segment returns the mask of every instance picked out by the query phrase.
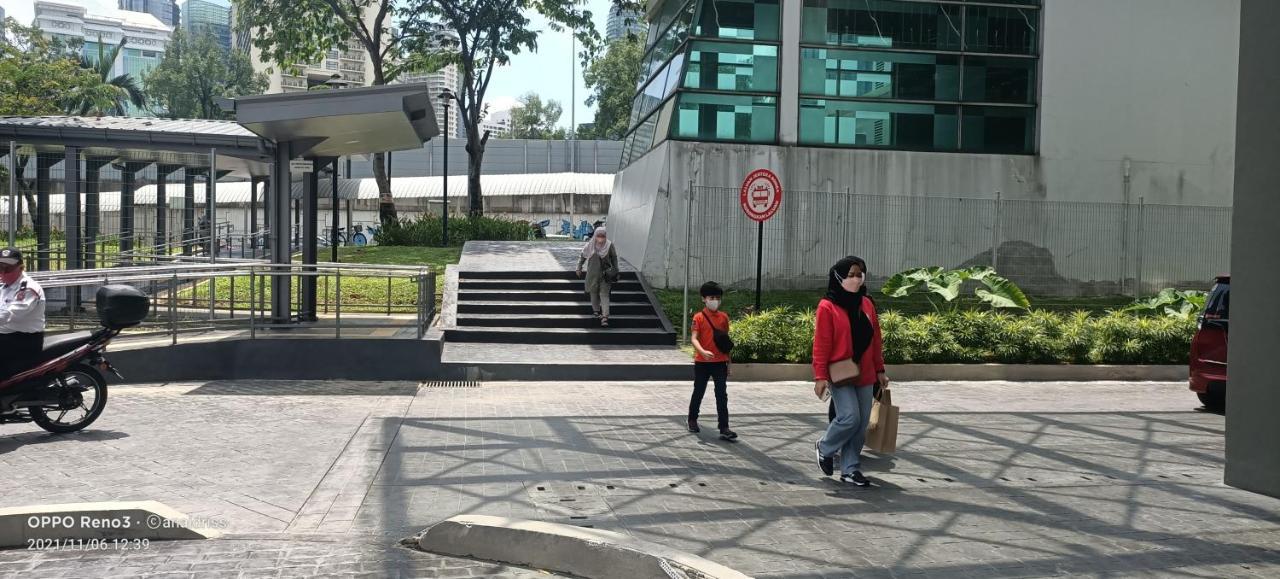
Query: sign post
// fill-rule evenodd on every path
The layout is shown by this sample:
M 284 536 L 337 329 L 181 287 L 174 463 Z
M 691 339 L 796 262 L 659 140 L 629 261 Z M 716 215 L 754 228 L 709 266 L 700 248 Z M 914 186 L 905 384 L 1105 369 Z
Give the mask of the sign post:
M 740 192 L 740 204 L 747 217 L 757 222 L 758 227 L 755 311 L 759 312 L 762 307 L 762 277 L 763 231 L 764 222 L 773 217 L 780 207 L 783 191 L 780 181 L 772 171 L 765 169 L 752 171 L 743 182 Z

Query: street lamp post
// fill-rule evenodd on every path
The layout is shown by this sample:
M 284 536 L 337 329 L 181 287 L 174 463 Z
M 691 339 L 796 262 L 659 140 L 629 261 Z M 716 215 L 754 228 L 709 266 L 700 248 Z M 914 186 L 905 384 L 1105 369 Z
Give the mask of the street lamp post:
M 448 180 L 449 172 L 448 159 L 449 149 L 448 145 L 449 135 L 450 101 L 456 98 L 454 94 L 447 88 L 438 96 L 442 101 L 444 108 L 444 128 L 443 132 L 444 140 L 443 169 L 443 189 L 442 226 L 442 247 L 448 247 Z
M 331 261 L 335 263 L 339 262 L 338 251 L 338 234 L 340 225 L 338 209 L 339 199 L 339 189 L 338 158 L 334 158 L 332 165 L 331 186 Z M 353 82 L 342 78 L 341 75 L 335 73 L 324 83 L 334 90 L 348 88 Z M 348 157 L 348 178 L 350 178 L 349 161 Z M 348 228 L 351 225 L 348 219 Z

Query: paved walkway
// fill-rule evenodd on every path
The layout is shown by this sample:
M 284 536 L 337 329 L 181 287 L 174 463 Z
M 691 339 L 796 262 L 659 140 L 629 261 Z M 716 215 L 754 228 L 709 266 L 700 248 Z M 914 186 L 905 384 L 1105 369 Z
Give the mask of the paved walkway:
M 575 270 L 585 242 L 512 242 L 490 241 L 470 241 L 465 244 L 459 264 L 460 271 L 476 272 L 495 271 L 507 272 L 516 271 L 526 272 L 561 271 L 571 272 Z M 637 271 L 628 261 L 620 260 L 620 271 L 627 272 Z
M 0 575 L 81 576 L 230 573 L 302 576 L 322 573 L 418 576 L 519 575 L 522 571 L 410 552 L 396 542 L 448 516 L 465 513 L 513 516 L 616 530 L 692 552 L 759 577 L 877 576 L 1014 577 L 1055 575 L 1261 577 L 1280 575 L 1280 501 L 1221 485 L 1223 416 L 1193 411 L 1194 399 L 1181 384 L 900 384 L 895 392 L 903 411 L 899 454 L 868 458 L 865 466 L 879 488 L 846 489 L 821 476 L 812 462 L 812 443 L 826 419 L 807 384 L 730 385 L 734 427 L 743 437 L 737 445 L 683 432 L 687 384 L 527 383 L 429 386 L 399 383 L 237 382 L 117 388 L 102 420 L 89 433 L 54 437 L 20 425 L 0 428 L 0 470 L 6 474 L 6 505 L 122 499 L 158 499 L 188 514 L 224 518 L 229 538 L 195 543 L 156 544 L 143 553 L 0 552 Z

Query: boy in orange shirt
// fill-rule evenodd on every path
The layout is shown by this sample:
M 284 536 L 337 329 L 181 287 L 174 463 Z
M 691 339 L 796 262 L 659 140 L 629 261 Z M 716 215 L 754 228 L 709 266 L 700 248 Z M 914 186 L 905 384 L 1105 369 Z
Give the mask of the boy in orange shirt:
M 701 287 L 700 293 L 704 304 L 704 309 L 694 314 L 692 328 L 692 344 L 695 350 L 695 382 L 688 413 L 688 430 L 693 433 L 701 432 L 697 421 L 709 378 L 714 380 L 718 425 L 721 440 L 735 441 L 739 436 L 729 429 L 729 417 L 727 403 L 727 382 L 730 358 L 717 347 L 715 337 L 717 333 L 727 334 L 729 330 L 729 317 L 726 313 L 719 311 L 724 292 L 716 282 L 708 282 Z

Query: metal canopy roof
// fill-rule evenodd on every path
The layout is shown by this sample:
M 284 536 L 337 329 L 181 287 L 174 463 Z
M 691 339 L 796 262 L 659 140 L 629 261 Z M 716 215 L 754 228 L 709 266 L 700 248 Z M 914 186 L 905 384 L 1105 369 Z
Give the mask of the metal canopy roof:
M 66 146 L 83 147 L 85 156 L 127 161 L 173 163 L 176 159 L 189 166 L 207 166 L 209 150 L 217 148 L 219 168 L 241 175 L 266 175 L 273 145 L 232 121 L 198 120 L 170 120 L 150 118 L 49 116 L 45 117 L 0 117 L 0 142 L 14 141 L 42 152 L 59 152 Z M 7 147 L 0 147 L 0 156 L 7 154 Z
M 297 157 L 322 158 L 421 148 L 422 143 L 439 134 L 432 107 L 429 84 L 410 84 L 240 97 L 230 101 L 238 122 L 253 133 L 277 143 L 293 142 L 292 156 Z

